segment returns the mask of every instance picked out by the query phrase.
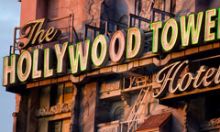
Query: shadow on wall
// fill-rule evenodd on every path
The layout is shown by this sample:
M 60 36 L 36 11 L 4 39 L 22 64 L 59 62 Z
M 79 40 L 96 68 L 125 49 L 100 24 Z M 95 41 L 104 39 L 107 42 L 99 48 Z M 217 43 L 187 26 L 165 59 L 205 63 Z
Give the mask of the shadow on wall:
M 128 18 L 128 14 L 129 14 L 128 10 L 128 6 L 126 1 L 124 0 L 104 0 L 101 6 L 102 6 L 101 9 L 101 19 L 104 20 L 112 21 L 121 23 L 126 24 L 127 24 Z
M 220 0 L 196 0 L 196 7 L 195 5 L 196 9 L 195 8 L 196 12 L 208 10 L 207 9 L 215 8 L 219 8 L 220 6 Z
M 219 8 L 220 6 L 220 0 L 172 0 L 175 2 L 176 6 L 175 11 L 174 13 L 178 16 L 186 15 L 192 13 L 197 13 L 201 11 L 205 11 L 209 9 L 215 8 Z

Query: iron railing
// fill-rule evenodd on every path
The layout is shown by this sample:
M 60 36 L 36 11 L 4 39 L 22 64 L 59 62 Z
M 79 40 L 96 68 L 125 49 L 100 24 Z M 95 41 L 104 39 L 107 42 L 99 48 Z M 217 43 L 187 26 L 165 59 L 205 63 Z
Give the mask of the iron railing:
M 86 23 L 85 28 L 84 40 L 90 38 L 91 40 L 95 40 L 94 39 L 97 35 L 98 34 L 102 33 L 103 35 L 104 31 L 104 28 L 97 27 L 87 24 Z
M 47 26 L 52 26 L 60 30 L 61 30 L 62 33 L 59 39 L 60 40 L 67 40 L 71 43 L 79 41 L 79 38 L 73 25 L 73 22 L 74 18 L 73 14 L 70 14 L 70 15 L 63 17 L 59 18 L 49 19 L 47 21 Z M 21 38 L 20 33 L 21 27 L 16 27 L 14 28 L 13 45 L 10 46 L 10 49 L 9 54 L 13 54 L 18 53 L 19 49 L 20 39 L 22 39 L 22 36 Z
M 163 11 L 159 9 L 153 8 L 152 11 L 152 16 L 151 20 L 153 21 L 159 21 L 160 20 L 161 21 L 165 21 L 166 19 L 175 17 L 175 14 L 169 12 Z M 158 16 L 160 17 L 156 20 L 156 14 L 160 15 Z
M 100 27 L 93 26 L 88 24 L 85 25 L 85 30 L 84 39 L 91 38 L 89 39 L 94 40 L 94 38 L 95 38 L 97 34 L 102 34 L 109 35 L 116 31 L 121 29 L 125 29 L 129 27 L 126 24 L 117 22 L 110 20 L 101 20 Z
M 147 25 L 148 26 L 150 24 L 151 20 L 140 16 L 134 14 L 130 14 L 129 26 L 132 27 L 136 27 L 141 28 L 143 23 Z

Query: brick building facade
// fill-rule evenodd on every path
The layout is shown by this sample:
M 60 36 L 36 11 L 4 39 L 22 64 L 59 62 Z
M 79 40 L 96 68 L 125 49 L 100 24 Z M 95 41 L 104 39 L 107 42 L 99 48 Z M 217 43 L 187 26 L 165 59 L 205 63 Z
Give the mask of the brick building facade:
M 213 66 L 215 67 L 220 64 L 218 58 L 212 57 L 219 55 L 220 47 L 219 42 L 215 42 L 165 54 L 155 54 L 151 53 L 152 33 L 149 28 L 150 23 L 156 21 L 165 21 L 170 18 L 179 19 L 180 16 L 220 7 L 220 1 L 218 0 L 146 0 L 30 0 L 21 0 L 21 7 L 20 26 L 15 29 L 15 38 L 11 53 L 19 52 L 15 46 L 19 44 L 20 36 L 16 34 L 22 26 L 31 21 L 43 18 L 47 20 L 47 27 L 54 27 L 59 29 L 63 32 L 57 41 L 42 45 L 38 45 L 37 48 L 43 49 L 57 43 L 61 43 L 67 41 L 74 44 L 87 38 L 93 40 L 99 34 L 104 34 L 110 37 L 117 30 L 126 30 L 130 27 L 137 27 L 144 30 L 145 38 L 144 54 L 140 58 L 131 60 L 121 64 L 110 64 L 106 67 L 103 67 L 76 75 L 66 74 L 43 79 L 27 81 L 18 86 L 6 87 L 7 91 L 16 93 L 16 109 L 13 115 L 14 120 L 13 124 L 13 132 L 92 132 L 96 131 L 101 132 L 131 132 L 135 131 L 154 132 L 158 131 L 165 132 L 180 132 L 184 131 L 195 132 L 199 131 L 208 132 L 220 131 L 219 119 L 220 113 L 219 97 L 218 90 L 220 85 L 215 86 L 214 90 L 208 92 L 204 91 L 198 94 L 194 94 L 179 96 L 172 95 L 166 98 L 158 99 L 152 96 L 156 87 L 155 80 L 157 72 L 165 65 L 177 61 L 181 61 L 187 59 L 193 62 L 189 70 L 196 71 L 200 65 Z M 32 50 L 37 47 L 31 47 L 27 50 Z M 197 61 L 202 59 L 206 59 L 203 61 Z

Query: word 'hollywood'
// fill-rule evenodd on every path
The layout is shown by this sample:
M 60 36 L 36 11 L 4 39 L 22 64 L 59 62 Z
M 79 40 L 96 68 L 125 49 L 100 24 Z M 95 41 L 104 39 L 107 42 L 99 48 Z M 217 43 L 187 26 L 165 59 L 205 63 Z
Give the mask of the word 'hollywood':
M 85 40 L 84 42 L 80 42 L 74 45 L 67 42 L 63 44 L 55 44 L 53 49 L 51 48 L 46 48 L 42 50 L 37 48 L 30 52 L 30 51 L 26 50 L 22 50 L 20 55 L 13 54 L 9 57 L 4 57 L 4 76 L 3 85 L 14 84 L 17 82 L 17 78 L 21 83 L 26 81 L 30 78 L 30 74 L 32 79 L 37 79 L 42 77 L 46 78 L 54 76 L 56 74 L 64 74 L 68 72 L 67 65 L 70 64 L 70 73 L 75 74 L 89 70 L 91 68 L 97 68 L 106 65 L 109 59 L 114 63 L 120 63 L 124 58 L 128 59 L 132 59 L 139 56 L 142 53 L 144 36 L 142 31 L 137 28 L 129 28 L 126 35 L 128 40 L 125 42 L 125 33 L 121 30 L 114 33 L 110 41 L 107 36 L 103 35 L 98 35 L 95 39 L 93 43 L 91 44 L 90 40 Z M 116 51 L 117 41 L 119 42 L 118 48 Z M 8 81 L 9 74 L 11 79 Z M 90 65 L 90 59 L 93 65 Z M 125 48 L 125 43 L 127 44 Z
M 70 73 L 74 75 L 110 64 L 109 60 L 113 63 L 119 63 L 139 57 L 143 54 L 144 44 L 144 34 L 142 30 L 134 27 L 129 28 L 125 31 L 121 30 L 117 31 L 109 38 L 103 34 L 98 35 L 92 43 L 88 40 L 74 44 L 69 44 L 67 41 L 63 44 L 55 44 L 53 48 L 46 48 L 42 51 L 41 49 L 35 49 L 30 52 L 24 48 L 35 44 L 39 44 L 52 41 L 57 38 L 59 31 L 54 28 L 49 28 L 47 31 L 43 30 L 44 21 L 37 20 L 28 24 L 24 28 L 22 33 L 26 39 L 23 44 L 23 48 L 20 55 L 13 54 L 9 56 L 4 57 L 3 81 L 3 85 L 6 86 L 20 82 L 24 82 L 30 79 L 46 78 L 51 77 L 57 74 L 61 74 Z M 170 52 L 176 47 L 184 48 L 202 43 L 220 40 L 220 8 L 218 9 L 212 9 L 205 12 L 200 12 L 197 14 L 191 14 L 188 16 L 181 16 L 178 21 L 172 18 L 167 20 L 163 25 L 161 21 L 149 24 L 153 34 L 152 49 L 152 53 L 165 52 Z M 55 59 L 53 59 L 53 51 L 55 55 Z M 69 70 L 67 67 L 69 65 Z M 204 28 L 202 29 L 203 24 Z

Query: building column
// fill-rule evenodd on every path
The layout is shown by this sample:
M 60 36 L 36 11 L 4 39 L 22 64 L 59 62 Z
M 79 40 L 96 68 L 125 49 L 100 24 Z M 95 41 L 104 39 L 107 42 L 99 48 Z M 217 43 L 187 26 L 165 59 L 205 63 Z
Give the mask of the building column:
M 95 130 L 95 119 L 96 115 L 97 97 L 97 83 L 95 82 L 90 82 L 92 83 L 88 83 L 83 87 L 82 88 L 80 103 L 79 123 L 79 131 L 82 132 L 94 132 Z
M 79 101 L 78 96 L 79 98 L 79 91 L 75 85 L 73 83 L 73 90 L 72 105 L 71 119 L 70 128 L 70 132 L 77 132 L 78 130 L 77 128 L 78 124 L 78 120 L 77 116 L 78 118 L 78 114 L 77 111 L 78 113 L 77 109 L 79 108 L 77 108 Z
M 27 108 L 28 100 L 28 95 L 26 95 L 26 93 L 21 96 L 19 95 L 16 95 L 16 112 L 14 114 L 15 118 L 14 116 L 14 125 L 13 132 L 26 132 L 27 122 L 27 110 L 28 112 Z

